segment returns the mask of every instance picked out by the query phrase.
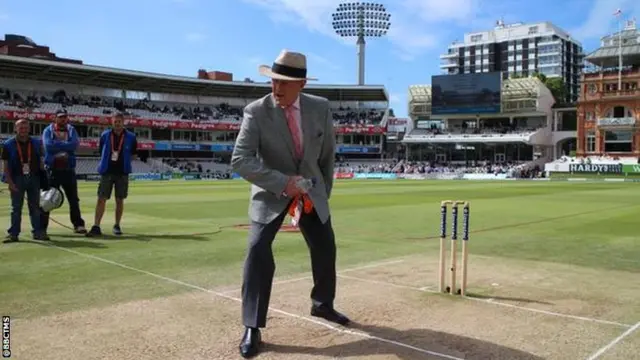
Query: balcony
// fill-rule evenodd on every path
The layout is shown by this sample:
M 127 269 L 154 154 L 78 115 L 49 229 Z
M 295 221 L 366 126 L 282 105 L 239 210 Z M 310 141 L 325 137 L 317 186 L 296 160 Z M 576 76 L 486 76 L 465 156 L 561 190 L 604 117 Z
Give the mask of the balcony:
M 614 98 L 640 96 L 640 88 L 635 88 L 637 89 L 629 89 L 625 90 L 615 91 L 602 92 L 602 97 L 607 98 L 616 97 Z
M 537 46 L 543 46 L 548 45 L 546 46 L 553 45 L 557 45 L 561 44 L 561 40 L 560 39 L 557 39 L 553 40 L 544 40 L 537 43 Z
M 582 100 L 583 101 L 608 100 L 626 100 L 630 98 L 636 98 L 640 97 L 640 88 L 630 89 L 618 91 L 600 91 L 593 93 L 587 92 Z
M 518 142 L 529 143 L 533 135 L 545 131 L 544 128 L 536 130 L 524 130 L 507 133 L 492 133 L 489 129 L 482 133 L 433 133 L 424 129 L 416 129 L 409 134 L 404 136 L 403 143 L 454 143 L 507 143 Z
M 619 74 L 617 69 L 610 70 L 589 72 L 583 72 L 584 79 L 592 80 L 596 79 L 607 80 L 617 80 Z M 640 77 L 640 68 L 633 68 L 631 69 L 623 69 L 622 74 L 623 78 L 631 76 L 633 77 L 637 76 Z
M 458 67 L 460 65 L 456 62 L 450 62 L 444 61 L 440 63 L 440 67 L 441 69 L 445 69 L 454 67 Z M 465 66 L 469 66 L 468 64 Z
M 621 117 L 619 118 L 599 118 L 597 121 L 597 125 L 600 127 L 631 127 L 635 125 L 636 121 L 634 117 Z
M 441 54 L 440 57 L 442 59 L 454 58 L 458 56 L 458 53 L 456 52 L 454 53 Z

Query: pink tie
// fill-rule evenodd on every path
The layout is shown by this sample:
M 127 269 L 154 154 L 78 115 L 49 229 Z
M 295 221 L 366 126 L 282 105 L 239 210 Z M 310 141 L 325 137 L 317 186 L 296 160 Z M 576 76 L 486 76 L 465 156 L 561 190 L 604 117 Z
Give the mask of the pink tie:
M 294 143 L 296 156 L 300 159 L 302 156 L 302 146 L 300 136 L 300 132 L 296 120 L 294 112 L 297 109 L 292 105 L 284 109 L 289 129 Z

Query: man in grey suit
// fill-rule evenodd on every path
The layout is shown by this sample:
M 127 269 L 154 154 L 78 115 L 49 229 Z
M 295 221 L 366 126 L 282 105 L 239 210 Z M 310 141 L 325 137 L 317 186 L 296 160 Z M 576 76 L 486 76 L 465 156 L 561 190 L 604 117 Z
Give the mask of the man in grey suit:
M 248 358 L 258 354 L 261 341 L 260 328 L 265 327 L 275 266 L 272 250 L 272 243 L 284 220 L 291 204 L 301 211 L 296 211 L 294 217 L 309 248 L 314 284 L 311 293 L 311 315 L 344 325 L 349 324 L 349 319 L 335 310 L 333 304 L 336 291 L 336 248 L 328 201 L 332 192 L 335 155 L 335 135 L 331 110 L 327 99 L 301 93 L 308 80 L 316 80 L 307 77 L 306 58 L 303 54 L 283 50 L 271 66 L 264 65 L 259 68 L 260 73 L 272 79 L 272 93 L 247 105 L 244 110 L 244 117 L 235 145 L 231 161 L 233 171 L 252 184 L 249 211 L 251 223 L 244 269 L 242 291 L 242 318 L 245 331 L 239 347 L 242 356 Z M 301 182 L 313 179 L 315 183 L 313 187 L 300 186 Z M 303 210 L 303 201 L 313 205 L 313 209 Z

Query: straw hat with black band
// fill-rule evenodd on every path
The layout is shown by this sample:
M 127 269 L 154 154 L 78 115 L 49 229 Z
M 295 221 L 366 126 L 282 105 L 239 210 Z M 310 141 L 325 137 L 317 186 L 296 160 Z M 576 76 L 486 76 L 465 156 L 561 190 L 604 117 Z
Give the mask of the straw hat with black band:
M 277 80 L 292 81 L 317 80 L 316 78 L 307 77 L 307 67 L 306 56 L 300 53 L 288 51 L 287 49 L 281 51 L 281 52 L 271 66 L 267 65 L 263 65 L 259 66 L 259 73 L 264 76 Z

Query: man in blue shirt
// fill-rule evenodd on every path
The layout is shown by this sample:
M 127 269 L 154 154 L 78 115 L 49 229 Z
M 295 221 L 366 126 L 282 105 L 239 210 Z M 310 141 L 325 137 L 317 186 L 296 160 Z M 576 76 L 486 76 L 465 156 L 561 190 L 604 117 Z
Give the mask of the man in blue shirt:
M 41 143 L 37 138 L 33 138 L 29 135 L 30 127 L 28 121 L 20 118 L 15 124 L 16 136 L 9 139 L 3 144 L 2 160 L 3 160 L 5 180 L 7 182 L 11 197 L 11 223 L 5 243 L 18 242 L 21 229 L 22 212 L 25 194 L 27 196 L 28 208 L 32 229 L 33 240 L 50 240 L 41 225 L 40 218 L 40 196 L 41 178 L 44 174 L 44 166 L 41 159 Z
M 114 235 L 122 235 L 120 224 L 124 208 L 124 200 L 128 195 L 128 189 L 129 175 L 132 171 L 132 162 L 133 158 L 137 152 L 137 144 L 136 135 L 124 128 L 124 117 L 122 113 L 117 113 L 112 120 L 112 128 L 104 131 L 100 138 L 99 151 L 101 155 L 100 161 L 98 167 L 98 172 L 101 176 L 98 191 L 98 198 L 96 206 L 94 224 L 90 230 L 86 235 L 90 237 L 102 235 L 100 224 L 104 214 L 106 202 L 111 196 L 112 190 L 115 189 L 115 201 L 116 205 L 115 214 L 115 223 L 113 227 L 113 231 Z
M 79 140 L 77 132 L 73 126 L 68 123 L 68 116 L 66 110 L 58 110 L 56 114 L 55 122 L 46 127 L 42 135 L 45 153 L 44 163 L 49 175 L 49 186 L 63 189 L 70 211 L 70 219 L 76 233 L 84 234 L 87 232 L 85 228 L 85 223 L 81 215 L 78 193 L 78 187 L 75 169 L 76 167 L 76 151 L 79 145 Z M 42 212 L 42 227 L 47 230 L 49 222 L 49 212 Z

